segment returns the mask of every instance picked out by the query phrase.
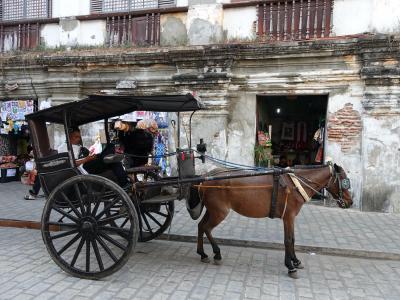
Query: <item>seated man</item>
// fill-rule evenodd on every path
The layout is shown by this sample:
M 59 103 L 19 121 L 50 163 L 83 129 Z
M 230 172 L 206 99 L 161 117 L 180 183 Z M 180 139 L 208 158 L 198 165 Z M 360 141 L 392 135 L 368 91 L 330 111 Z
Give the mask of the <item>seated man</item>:
M 76 165 L 80 171 L 84 174 L 99 174 L 103 173 L 108 170 L 112 170 L 113 173 L 117 179 L 119 185 L 123 187 L 128 186 L 128 177 L 121 163 L 119 162 L 109 164 L 105 164 L 103 160 L 105 155 L 113 153 L 112 149 L 109 147 L 105 149 L 101 153 L 97 155 L 93 153 L 89 153 L 86 157 L 80 158 L 80 154 L 83 147 L 81 145 L 82 142 L 79 127 L 69 128 L 69 137 L 72 147 L 75 159 Z M 63 144 L 58 147 L 58 153 L 67 152 L 67 145 L 65 141 Z

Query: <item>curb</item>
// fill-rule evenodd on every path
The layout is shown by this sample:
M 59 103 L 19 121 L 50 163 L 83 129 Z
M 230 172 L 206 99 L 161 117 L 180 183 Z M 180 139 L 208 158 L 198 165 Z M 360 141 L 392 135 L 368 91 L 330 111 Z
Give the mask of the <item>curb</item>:
M 373 251 L 353 249 L 337 248 L 303 245 L 295 245 L 295 250 L 304 253 L 314 253 L 322 255 L 332 255 L 336 256 L 349 257 L 375 259 L 379 259 L 400 261 L 400 253 L 393 253 Z M 241 247 L 247 247 L 263 249 L 280 250 L 284 251 L 284 244 L 280 243 L 272 242 L 254 241 L 233 239 L 221 238 L 215 238 L 216 242 L 221 245 Z M 161 240 L 166 240 L 184 242 L 197 243 L 197 237 L 188 235 L 168 234 L 163 233 L 157 238 Z M 205 243 L 209 243 L 208 239 L 205 239 Z

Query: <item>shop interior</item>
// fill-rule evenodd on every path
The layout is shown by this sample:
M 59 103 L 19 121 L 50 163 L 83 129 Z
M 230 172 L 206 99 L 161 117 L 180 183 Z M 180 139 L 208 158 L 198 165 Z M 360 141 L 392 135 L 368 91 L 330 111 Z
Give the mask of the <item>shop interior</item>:
M 20 179 L 19 168 L 32 159 L 29 155 L 30 149 L 29 145 L 30 141 L 28 125 L 25 119 L 25 115 L 33 112 L 37 110 L 37 101 L 33 100 L 10 100 L 6 101 L 0 101 L 0 183 L 18 180 Z
M 274 166 L 285 167 L 297 165 L 321 164 L 324 160 L 324 143 L 327 106 L 328 97 L 324 95 L 319 96 L 257 96 L 257 130 L 255 152 L 255 163 L 260 166 L 270 167 Z

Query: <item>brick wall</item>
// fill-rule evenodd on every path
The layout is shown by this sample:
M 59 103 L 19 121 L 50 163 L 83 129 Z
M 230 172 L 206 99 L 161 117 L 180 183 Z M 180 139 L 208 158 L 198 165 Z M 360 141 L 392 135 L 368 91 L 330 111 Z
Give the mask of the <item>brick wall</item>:
M 360 140 L 360 136 L 362 128 L 361 118 L 359 112 L 353 109 L 353 104 L 347 103 L 343 108 L 330 115 L 328 119 L 328 130 L 327 132 L 328 140 L 336 142 L 341 145 L 342 152 L 349 152 L 352 147 L 358 144 Z

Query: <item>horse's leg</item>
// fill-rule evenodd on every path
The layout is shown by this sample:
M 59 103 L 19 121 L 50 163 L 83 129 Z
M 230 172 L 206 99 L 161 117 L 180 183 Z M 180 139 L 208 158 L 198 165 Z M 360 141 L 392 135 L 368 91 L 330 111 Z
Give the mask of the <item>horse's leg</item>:
M 291 216 L 287 215 L 284 219 L 283 221 L 284 225 L 284 233 L 285 255 L 285 264 L 288 269 L 288 271 L 289 277 L 294 278 L 298 278 L 296 269 L 292 262 L 293 258 L 295 258 L 294 247 L 294 216 Z
M 220 264 L 222 259 L 219 246 L 218 246 L 211 233 L 212 230 L 219 224 L 223 221 L 228 214 L 229 210 L 225 211 L 220 211 L 219 214 L 210 214 L 210 215 L 205 225 L 205 233 L 212 247 L 214 255 L 214 263 L 216 264 Z
M 207 254 L 204 252 L 203 239 L 204 234 L 205 230 L 204 228 L 205 224 L 209 218 L 209 214 L 207 209 L 203 217 L 199 223 L 198 226 L 198 233 L 197 248 L 197 252 L 201 257 L 201 261 L 205 263 L 209 263 L 210 261 Z

